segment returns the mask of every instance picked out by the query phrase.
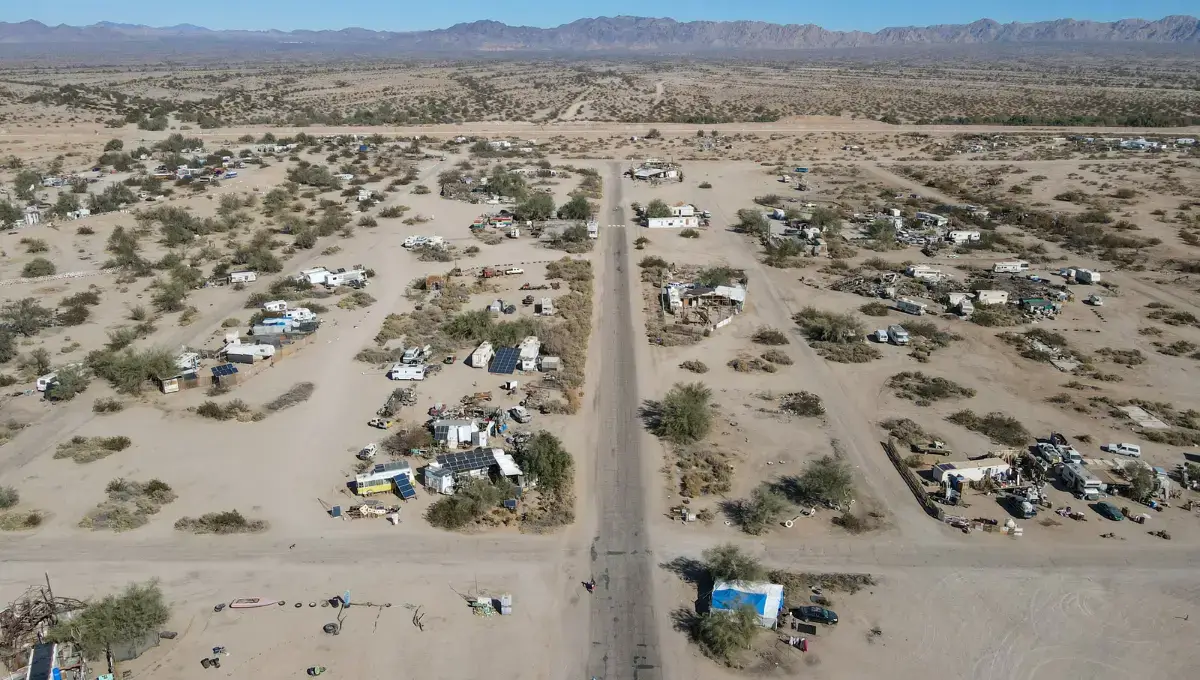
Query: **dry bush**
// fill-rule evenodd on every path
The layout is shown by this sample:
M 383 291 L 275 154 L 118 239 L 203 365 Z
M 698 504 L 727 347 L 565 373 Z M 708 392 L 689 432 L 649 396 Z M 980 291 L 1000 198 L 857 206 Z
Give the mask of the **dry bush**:
M 280 411 L 306 401 L 311 397 L 315 390 L 315 384 L 311 382 L 301 382 L 294 385 L 286 392 L 269 402 L 264 407 L 265 409 L 272 412 Z
M 268 526 L 265 521 L 246 518 L 237 510 L 203 514 L 199 518 L 183 517 L 174 524 L 174 529 L 200 534 L 214 534 L 223 535 L 245 533 L 258 533 L 266 530 Z
M 733 473 L 731 462 L 732 458 L 727 452 L 697 445 L 676 447 L 675 452 L 679 483 L 679 494 L 685 497 L 693 498 L 708 494 L 724 494 L 730 492 Z
M 903 418 L 901 419 L 889 419 L 879 423 L 880 427 L 888 431 L 889 436 L 905 444 L 918 444 L 936 440 L 937 437 L 927 432 L 919 425 L 910 419 Z
M 744 373 L 761 372 L 773 373 L 779 371 L 775 365 L 757 357 L 746 355 L 741 355 L 731 360 L 726 364 L 731 368 L 738 372 Z
M 132 443 L 130 438 L 124 436 L 102 437 L 92 437 L 74 436 L 69 440 L 58 445 L 54 455 L 55 460 L 69 458 L 78 463 L 87 463 L 99 460 L 129 447 Z
M 93 412 L 98 413 L 114 413 L 122 411 L 125 407 L 124 401 L 114 398 L 101 398 L 95 400 L 93 404 Z
M 234 399 L 223 405 L 211 400 L 204 402 L 195 408 L 195 413 L 200 416 L 221 421 L 236 420 L 246 422 L 262 420 L 266 414 L 256 411 L 241 399 Z
M 809 417 L 820 417 L 826 413 L 821 399 L 818 395 L 805 391 L 783 394 L 780 400 L 780 409 L 791 414 Z
M 792 365 L 794 362 L 792 358 L 787 354 L 779 350 L 773 349 L 764 352 L 761 356 L 762 359 L 772 364 L 785 365 Z
M 709 370 L 706 364 L 697 360 L 688 360 L 680 363 L 680 368 L 699 374 L 705 373 Z
M 46 514 L 38 510 L 23 510 L 0 513 L 0 531 L 18 531 L 34 529 L 42 525 L 47 517 Z
M 891 309 L 888 305 L 882 302 L 875 301 L 862 305 L 859 309 L 860 312 L 868 316 L 877 317 L 882 317 L 887 316 Z
M 1033 438 L 1028 431 L 1018 420 L 1006 414 L 995 412 L 980 416 L 969 410 L 963 410 L 950 415 L 947 419 L 967 429 L 980 433 L 997 443 L 1012 446 L 1024 446 Z
M 919 406 L 927 406 L 936 401 L 944 399 L 953 399 L 970 398 L 977 394 L 975 390 L 961 385 L 945 378 L 925 375 L 921 372 L 910 372 L 906 371 L 894 375 L 887 380 L 886 385 L 894 390 L 897 396 L 915 401 Z
M 790 341 L 785 333 L 779 330 L 769 326 L 763 326 L 756 330 L 752 338 L 753 341 L 759 344 L 776 346 L 787 345 Z
M 77 525 L 81 528 L 96 530 L 106 529 L 118 532 L 134 529 L 144 525 L 149 521 L 149 517 L 159 512 L 162 506 L 172 502 L 178 497 L 169 485 L 156 478 L 144 483 L 115 478 L 105 487 L 108 499 L 89 512 Z
M 811 345 L 822 357 L 830 361 L 841 363 L 866 363 L 881 357 L 880 351 L 873 346 L 864 343 L 846 344 L 827 342 L 815 342 Z

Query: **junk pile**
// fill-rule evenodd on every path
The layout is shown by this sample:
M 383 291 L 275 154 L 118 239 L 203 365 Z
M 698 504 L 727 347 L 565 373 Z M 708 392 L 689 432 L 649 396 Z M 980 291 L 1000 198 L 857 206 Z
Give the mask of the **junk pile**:
M 402 407 L 415 405 L 417 401 L 417 392 L 415 387 L 405 387 L 395 389 L 389 396 L 382 407 L 375 413 L 382 417 L 392 417 L 398 414 Z
M 83 601 L 71 598 L 55 597 L 48 587 L 35 586 L 28 589 L 0 612 L 0 665 L 10 669 L 24 667 L 28 660 L 30 647 L 41 642 L 49 628 L 59 621 L 59 617 L 66 617 L 69 613 L 83 609 L 86 605 Z

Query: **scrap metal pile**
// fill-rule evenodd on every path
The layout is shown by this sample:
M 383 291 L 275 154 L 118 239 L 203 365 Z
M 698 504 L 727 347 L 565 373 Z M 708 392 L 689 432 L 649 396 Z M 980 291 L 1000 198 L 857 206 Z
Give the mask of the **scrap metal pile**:
M 49 589 L 34 585 L 0 612 L 0 664 L 11 670 L 24 667 L 28 657 L 28 650 L 65 614 L 85 608 L 85 602 L 72 598 L 54 597 Z
M 417 393 L 416 388 L 412 387 L 396 388 L 389 396 L 384 405 L 375 413 L 379 416 L 384 417 L 391 417 L 396 415 L 402 407 L 415 405 L 417 401 Z

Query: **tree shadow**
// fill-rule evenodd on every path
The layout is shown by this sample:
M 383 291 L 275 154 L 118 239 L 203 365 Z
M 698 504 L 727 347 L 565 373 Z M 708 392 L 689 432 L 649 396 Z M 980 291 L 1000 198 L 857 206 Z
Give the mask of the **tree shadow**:
M 661 426 L 662 418 L 662 406 L 660 401 L 647 399 L 643 401 L 638 411 L 638 417 L 642 420 L 645 427 L 652 433 L 658 431 Z
M 701 561 L 691 557 L 679 556 L 668 562 L 660 563 L 660 567 L 674 574 L 686 583 L 700 585 L 701 581 L 708 578 L 708 572 L 706 567 Z
M 670 615 L 673 629 L 686 635 L 693 641 L 696 639 L 698 629 L 701 616 L 693 610 L 686 607 L 680 606 L 671 611 Z

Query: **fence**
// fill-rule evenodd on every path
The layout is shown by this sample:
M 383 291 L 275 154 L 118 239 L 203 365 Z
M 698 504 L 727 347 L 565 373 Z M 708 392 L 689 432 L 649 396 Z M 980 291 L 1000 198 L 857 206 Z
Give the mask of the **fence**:
M 918 476 L 906 463 L 897 450 L 895 440 L 890 438 L 883 446 L 886 454 L 898 471 L 900 475 L 926 513 L 940 521 L 944 521 L 944 509 L 930 498 Z

